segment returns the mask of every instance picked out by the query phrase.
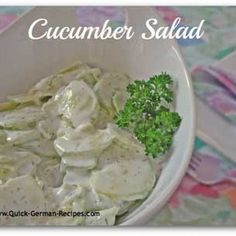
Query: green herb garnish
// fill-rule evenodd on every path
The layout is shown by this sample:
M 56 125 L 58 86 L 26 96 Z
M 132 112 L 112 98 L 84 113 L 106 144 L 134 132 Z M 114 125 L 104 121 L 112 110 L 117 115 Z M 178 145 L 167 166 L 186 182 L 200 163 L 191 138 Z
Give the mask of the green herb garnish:
M 116 124 L 122 128 L 127 128 L 131 130 L 139 141 L 145 145 L 145 151 L 147 155 L 151 155 L 154 159 L 160 154 L 164 154 L 171 146 L 174 134 L 181 122 L 181 119 L 178 113 L 170 111 L 168 105 L 173 101 L 174 95 L 171 89 L 171 85 L 173 82 L 169 74 L 163 73 L 162 74 L 153 76 L 148 81 L 141 80 L 137 80 L 127 86 L 127 90 L 129 94 L 129 98 L 127 100 L 123 110 L 118 113 L 116 117 Z

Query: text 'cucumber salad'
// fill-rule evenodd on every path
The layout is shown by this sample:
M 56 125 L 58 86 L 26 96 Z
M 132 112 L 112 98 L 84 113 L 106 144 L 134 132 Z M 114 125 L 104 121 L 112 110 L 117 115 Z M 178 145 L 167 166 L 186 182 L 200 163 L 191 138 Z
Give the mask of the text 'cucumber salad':
M 125 74 L 104 72 L 97 68 L 91 67 L 86 64 L 78 62 L 71 67 L 57 74 L 44 78 L 26 93 L 22 95 L 9 96 L 6 102 L 0 103 L 0 211 L 36 211 L 41 212 L 60 211 L 84 212 L 93 211 L 100 212 L 95 216 L 73 217 L 69 216 L 11 217 L 0 215 L 0 225 L 114 225 L 122 215 L 126 214 L 150 194 L 156 182 L 163 164 L 164 154 L 170 147 L 174 133 L 180 124 L 181 119 L 178 114 L 173 111 L 171 105 L 173 93 L 169 87 L 171 78 L 164 74 L 152 79 L 148 82 L 135 82 Z

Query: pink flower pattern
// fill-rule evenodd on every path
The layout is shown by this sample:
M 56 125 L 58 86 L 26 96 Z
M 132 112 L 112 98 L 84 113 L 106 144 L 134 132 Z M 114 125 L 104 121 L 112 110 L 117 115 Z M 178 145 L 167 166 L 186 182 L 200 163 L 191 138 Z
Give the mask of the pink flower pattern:
M 0 20 L 0 32 L 4 30 L 7 26 L 15 20 L 17 19 L 17 16 L 15 15 L 10 14 L 12 15 L 1 15 Z

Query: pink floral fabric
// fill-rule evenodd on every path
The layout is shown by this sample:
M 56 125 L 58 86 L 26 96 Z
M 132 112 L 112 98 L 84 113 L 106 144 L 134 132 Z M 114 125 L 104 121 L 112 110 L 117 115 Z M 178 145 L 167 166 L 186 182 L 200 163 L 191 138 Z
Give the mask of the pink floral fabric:
M 0 31 L 2 31 L 12 22 L 16 19 L 17 19 L 17 16 L 15 15 L 2 15 L 0 18 Z
M 212 66 L 197 66 L 192 72 L 192 77 L 194 81 L 195 93 L 213 109 L 215 110 L 230 121 L 235 124 L 236 122 L 236 98 L 235 100 L 236 92 L 236 71 L 234 75 L 234 73 L 222 70 Z

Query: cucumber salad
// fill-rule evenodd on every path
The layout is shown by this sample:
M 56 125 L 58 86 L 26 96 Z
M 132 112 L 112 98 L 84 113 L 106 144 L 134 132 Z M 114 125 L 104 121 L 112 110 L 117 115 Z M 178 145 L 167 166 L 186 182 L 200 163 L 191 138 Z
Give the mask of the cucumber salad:
M 32 216 L 18 217 L 0 216 L 0 225 L 114 225 L 121 216 L 128 213 L 136 204 L 144 200 L 151 192 L 157 180 L 164 162 L 161 153 L 157 159 L 149 156 L 147 150 L 151 153 L 155 152 L 147 136 L 140 136 L 140 140 L 126 127 L 117 125 L 124 121 L 125 104 L 129 96 L 127 86 L 133 81 L 127 74 L 106 72 L 79 62 L 69 68 L 41 80 L 25 94 L 13 96 L 9 96 L 5 102 L 0 103 L 0 209 L 7 212 L 14 211 L 56 212 L 60 211 L 83 212 L 95 211 L 100 213 L 94 216 L 81 216 L 83 217 L 41 215 L 37 217 Z M 166 116 L 162 118 L 170 123 L 174 118 Z M 165 141 L 168 137 L 172 138 L 173 133 L 165 134 Z M 172 130 L 176 130 L 180 122 L 180 118 Z M 148 134 L 155 136 L 148 127 Z M 162 101 L 165 106 L 173 110 L 169 105 Z M 145 149 L 145 139 L 149 141 Z M 118 116 L 123 110 L 123 116 Z M 140 123 L 138 129 L 142 131 Z M 171 138 L 167 142 L 171 144 Z

